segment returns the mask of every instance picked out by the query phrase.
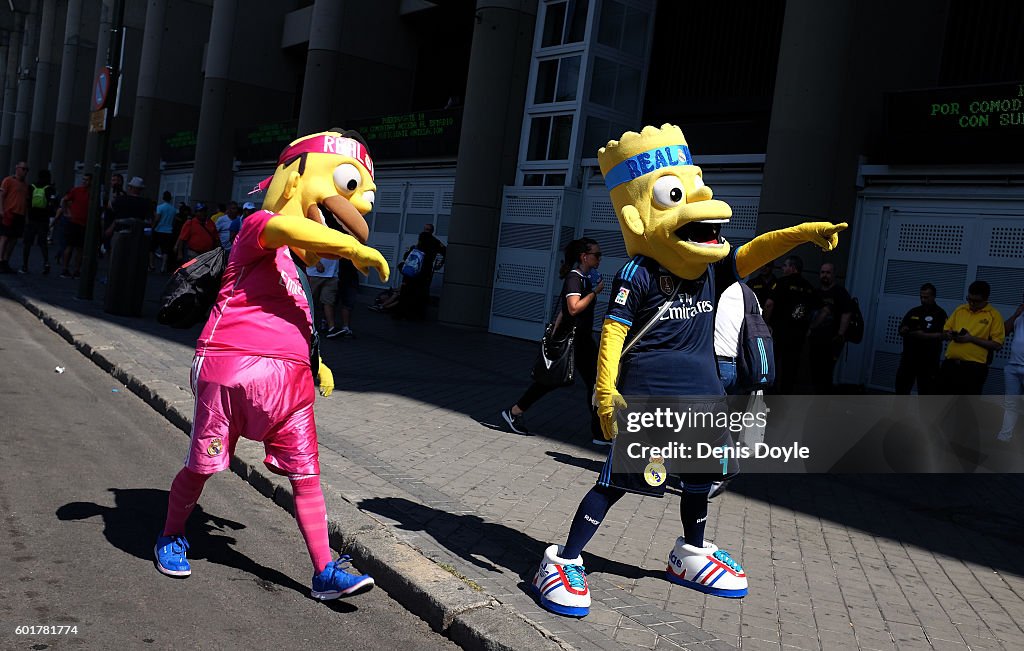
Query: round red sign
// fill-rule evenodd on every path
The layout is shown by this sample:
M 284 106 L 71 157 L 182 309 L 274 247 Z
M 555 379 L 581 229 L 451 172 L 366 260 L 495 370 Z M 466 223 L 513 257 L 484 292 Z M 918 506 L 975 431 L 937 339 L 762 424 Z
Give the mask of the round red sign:
M 101 109 L 105 106 L 110 86 L 110 67 L 104 66 L 99 69 L 96 76 L 93 88 L 92 99 L 92 110 L 97 111 Z

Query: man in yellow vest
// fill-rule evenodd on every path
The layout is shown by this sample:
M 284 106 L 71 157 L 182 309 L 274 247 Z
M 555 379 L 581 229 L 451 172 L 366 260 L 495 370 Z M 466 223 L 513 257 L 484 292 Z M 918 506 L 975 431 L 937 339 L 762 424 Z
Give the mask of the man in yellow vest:
M 939 376 L 939 393 L 950 395 L 981 395 L 986 378 L 991 355 L 1001 349 L 1005 339 L 1004 320 L 998 311 L 988 303 L 991 288 L 987 282 L 978 280 L 969 285 L 966 303 L 956 308 L 944 325 L 944 338 L 949 342 Z

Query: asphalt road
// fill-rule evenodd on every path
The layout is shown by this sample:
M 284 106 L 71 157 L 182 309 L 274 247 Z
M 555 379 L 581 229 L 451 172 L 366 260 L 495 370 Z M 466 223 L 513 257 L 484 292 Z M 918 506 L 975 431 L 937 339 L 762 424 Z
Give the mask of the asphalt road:
M 457 649 L 378 588 L 356 598 L 320 603 L 307 597 L 313 568 L 293 518 L 228 471 L 211 479 L 189 523 L 193 576 L 182 581 L 166 577 L 154 570 L 152 548 L 165 516 L 168 487 L 183 460 L 188 438 L 70 346 L 17 303 L 0 296 L 0 649 L 165 649 Z M 17 634 L 17 627 L 34 627 L 37 634 Z M 188 369 L 182 369 L 180 381 L 187 381 Z

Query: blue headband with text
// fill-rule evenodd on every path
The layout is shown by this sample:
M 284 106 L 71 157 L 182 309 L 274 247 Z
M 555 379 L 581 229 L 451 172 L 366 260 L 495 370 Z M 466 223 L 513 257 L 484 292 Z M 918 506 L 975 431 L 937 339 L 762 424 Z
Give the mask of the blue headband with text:
M 662 168 L 672 166 L 693 165 L 688 145 L 678 144 L 661 147 L 643 152 L 624 160 L 608 171 L 605 177 L 606 188 L 610 190 L 624 183 Z

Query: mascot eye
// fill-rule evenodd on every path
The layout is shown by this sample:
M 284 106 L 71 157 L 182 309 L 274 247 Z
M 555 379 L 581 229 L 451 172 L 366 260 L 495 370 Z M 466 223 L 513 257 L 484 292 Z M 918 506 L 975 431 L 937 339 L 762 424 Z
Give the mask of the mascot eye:
M 372 190 L 367 192 L 363 193 L 363 197 L 371 206 L 371 210 L 375 200 L 375 194 Z
M 362 179 L 361 175 L 357 168 L 351 164 L 346 163 L 338 166 L 334 171 L 333 178 L 336 187 L 343 191 L 352 192 L 357 189 Z
M 656 202 L 662 206 L 669 207 L 677 205 L 684 200 L 685 194 L 681 180 L 676 176 L 669 174 L 662 177 L 655 181 L 653 188 L 653 197 Z

